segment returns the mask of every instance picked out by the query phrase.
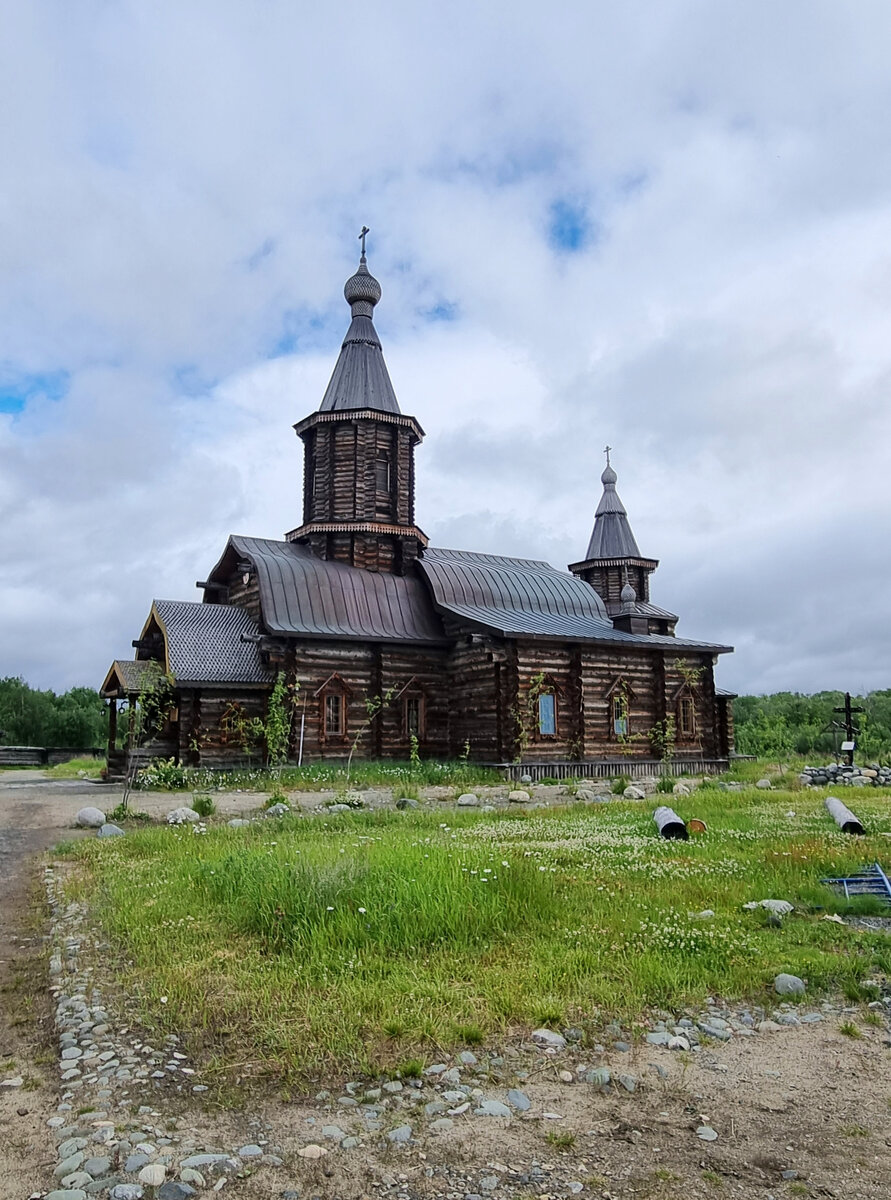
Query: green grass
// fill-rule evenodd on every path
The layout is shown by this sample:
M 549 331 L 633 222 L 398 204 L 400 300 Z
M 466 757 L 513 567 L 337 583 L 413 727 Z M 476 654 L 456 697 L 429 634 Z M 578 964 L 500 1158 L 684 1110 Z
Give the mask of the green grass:
M 504 780 L 499 771 L 461 760 L 453 761 L 422 760 L 414 763 L 397 761 L 355 760 L 348 774 L 344 763 L 319 761 L 300 767 L 285 767 L 279 770 L 269 770 L 259 766 L 220 771 L 182 766 L 172 761 L 156 760 L 137 774 L 136 786 L 146 790 L 166 790 L 218 791 L 235 789 L 267 792 L 277 788 L 293 791 L 364 789 L 369 787 L 408 788 L 412 799 L 417 788 L 436 785 L 466 787 L 503 784 Z
M 222 1083 L 233 1063 L 241 1076 L 268 1075 L 294 1085 L 321 1071 L 381 1072 L 413 1058 L 427 1063 L 451 1049 L 490 1042 L 545 1022 L 576 1025 L 594 1040 L 607 1021 L 635 1022 L 646 1008 L 700 1004 L 710 995 L 771 1005 L 773 975 L 784 970 L 808 979 L 808 997 L 851 989 L 874 970 L 891 971 L 891 947 L 885 936 L 821 920 L 824 911 L 845 913 L 844 901 L 819 884 L 820 876 L 844 874 L 888 853 L 889 799 L 878 790 L 855 798 L 871 836 L 849 839 L 824 815 L 820 796 L 748 790 L 734 793 L 706 790 L 678 800 L 683 815 L 703 817 L 710 832 L 687 843 L 663 841 L 656 833 L 649 802 L 488 814 L 472 811 L 354 812 L 233 828 L 151 827 L 118 839 L 77 841 L 66 851 L 81 864 L 71 883 L 72 894 L 91 899 L 111 946 L 122 996 L 130 998 L 134 1018 L 154 1030 L 181 1033 Z M 742 903 L 763 898 L 790 899 L 797 910 L 777 928 L 767 925 L 764 911 L 743 912 Z M 715 918 L 701 921 L 689 914 L 714 909 Z
M 76 778 L 82 770 L 91 778 L 98 778 L 100 771 L 106 766 L 105 759 L 92 756 L 70 759 L 47 769 L 47 774 L 53 778 Z

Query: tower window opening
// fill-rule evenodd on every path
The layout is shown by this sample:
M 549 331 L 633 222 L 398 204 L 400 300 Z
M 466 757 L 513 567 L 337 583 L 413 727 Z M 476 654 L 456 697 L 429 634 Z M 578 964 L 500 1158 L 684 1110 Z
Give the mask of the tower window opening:
M 375 461 L 375 483 L 377 492 L 382 492 L 389 493 L 390 489 L 390 464 L 389 459 L 386 455 L 380 454 Z

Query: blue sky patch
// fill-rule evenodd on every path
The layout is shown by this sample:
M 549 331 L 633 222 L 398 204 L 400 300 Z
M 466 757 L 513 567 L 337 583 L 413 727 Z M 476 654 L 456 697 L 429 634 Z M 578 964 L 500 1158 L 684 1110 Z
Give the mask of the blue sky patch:
M 585 248 L 594 236 L 595 230 L 584 203 L 561 199 L 553 202 L 549 208 L 548 237 L 551 244 L 555 249 L 569 253 L 575 253 Z
M 459 308 L 456 302 L 442 301 L 428 308 L 419 310 L 421 316 L 432 322 L 449 322 L 457 320 L 459 315 Z
M 19 413 L 23 411 L 31 400 L 40 396 L 58 402 L 66 393 L 70 383 L 70 374 L 63 370 L 30 374 L 26 374 L 0 368 L 0 412 Z

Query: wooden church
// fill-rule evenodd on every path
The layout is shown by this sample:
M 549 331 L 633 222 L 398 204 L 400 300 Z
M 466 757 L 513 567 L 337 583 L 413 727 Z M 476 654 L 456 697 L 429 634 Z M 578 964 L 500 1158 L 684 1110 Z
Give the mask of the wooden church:
M 201 587 L 201 602 L 154 600 L 131 661 L 114 661 L 102 688 L 111 712 L 110 761 L 116 760 L 114 727 L 119 700 L 136 706 L 146 678 L 162 669 L 172 690 L 164 718 L 144 752 L 196 765 L 229 766 L 263 752 L 256 735 L 277 678 L 287 680 L 293 761 L 361 755 L 407 759 L 414 745 L 421 756 L 525 764 L 540 774 L 607 773 L 624 760 L 638 767 L 657 758 L 717 770 L 732 751 L 732 696 L 715 688 L 713 665 L 730 647 L 676 637 L 676 616 L 650 601 L 650 578 L 659 563 L 639 553 L 608 459 L 591 537 L 585 557 L 564 572 L 540 561 L 432 547 L 415 520 L 415 453 L 425 434 L 415 417 L 401 413 L 372 317 L 382 289 L 367 267 L 364 240 L 359 267 L 343 288 L 352 318 L 320 407 L 294 426 L 304 451 L 303 522 L 280 540 L 233 535 Z

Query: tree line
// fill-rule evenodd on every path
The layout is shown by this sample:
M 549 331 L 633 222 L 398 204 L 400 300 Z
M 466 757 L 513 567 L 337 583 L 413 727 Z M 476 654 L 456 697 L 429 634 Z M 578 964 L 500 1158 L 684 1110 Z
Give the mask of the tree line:
M 793 753 L 826 760 L 836 755 L 844 738 L 844 715 L 833 711 L 844 704 L 844 695 L 839 692 L 822 692 L 811 695 L 782 692 L 763 696 L 739 696 L 734 702 L 737 752 L 780 761 Z M 865 710 L 853 717 L 860 731 L 856 736 L 858 761 L 886 758 L 891 754 L 891 689 L 872 691 L 864 696 L 852 696 L 852 704 Z
M 95 689 L 77 686 L 62 694 L 33 688 L 19 677 L 0 678 L 0 744 L 81 748 L 100 748 L 107 743 L 107 706 Z

